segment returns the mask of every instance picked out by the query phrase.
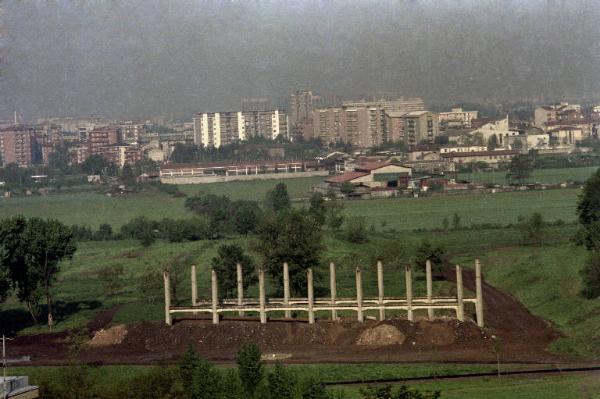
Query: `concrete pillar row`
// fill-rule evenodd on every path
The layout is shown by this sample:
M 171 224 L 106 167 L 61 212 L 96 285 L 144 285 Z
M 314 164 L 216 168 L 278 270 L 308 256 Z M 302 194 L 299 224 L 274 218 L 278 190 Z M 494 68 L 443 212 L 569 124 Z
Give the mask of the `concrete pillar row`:
M 196 266 L 192 264 L 191 269 L 191 288 L 192 302 L 192 306 L 196 306 L 197 302 L 197 281 Z

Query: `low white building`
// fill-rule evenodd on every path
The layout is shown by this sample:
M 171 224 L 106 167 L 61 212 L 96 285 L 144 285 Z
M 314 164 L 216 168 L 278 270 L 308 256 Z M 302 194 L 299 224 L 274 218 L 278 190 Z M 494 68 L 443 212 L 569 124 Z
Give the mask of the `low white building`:
M 439 120 L 440 125 L 447 127 L 457 127 L 470 128 L 472 120 L 477 119 L 478 115 L 478 111 L 465 111 L 459 107 L 457 108 L 453 108 L 448 112 L 442 112 L 438 114 Z
M 455 146 L 443 147 L 440 149 L 440 153 L 442 154 L 455 152 L 459 153 L 466 152 L 476 152 L 487 151 L 487 147 L 485 146 L 478 146 L 472 145 L 474 146 Z

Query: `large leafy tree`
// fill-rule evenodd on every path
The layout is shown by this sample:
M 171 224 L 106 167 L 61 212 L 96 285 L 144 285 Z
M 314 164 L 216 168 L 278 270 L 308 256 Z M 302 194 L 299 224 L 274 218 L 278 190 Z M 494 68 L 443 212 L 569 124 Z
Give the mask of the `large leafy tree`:
M 245 291 L 256 279 L 255 266 L 251 257 L 247 255 L 239 245 L 234 244 L 228 245 L 226 244 L 219 247 L 217 256 L 212 258 L 211 265 L 217 273 L 219 285 L 219 292 L 225 297 L 235 293 L 237 288 L 237 265 L 239 262 L 242 266 L 243 280 L 243 286 Z
M 584 286 L 583 291 L 584 297 L 593 298 L 600 296 L 600 168 L 595 174 L 590 177 L 584 186 L 582 193 L 580 195 L 577 207 L 577 214 L 581 228 L 577 236 L 578 243 L 584 245 L 591 252 L 589 258 L 584 267 L 583 272 L 583 280 Z
M 290 288 L 294 294 L 304 294 L 306 287 L 306 270 L 311 267 L 319 266 L 321 255 L 323 250 L 321 226 L 306 210 L 291 210 L 277 214 L 268 214 L 258 229 L 257 251 L 262 255 L 264 265 L 277 287 L 282 288 L 283 263 L 287 262 L 289 266 L 290 280 Z
M 508 166 L 508 172 L 506 176 L 509 181 L 515 181 L 519 183 L 524 183 L 531 173 L 533 169 L 533 160 L 532 156 L 520 154 L 513 157 L 510 162 Z
M 287 210 L 291 208 L 291 202 L 290 197 L 287 190 L 287 186 L 283 183 L 278 183 L 274 188 L 274 189 L 267 192 L 266 199 L 266 203 L 268 208 L 276 212 L 279 212 Z
M 20 300 L 26 303 L 30 312 L 36 322 L 34 309 L 40 297 L 44 297 L 47 305 L 48 323 L 50 327 L 54 324 L 52 286 L 60 269 L 59 265 L 62 260 L 71 258 L 76 250 L 75 242 L 71 229 L 56 220 L 45 220 L 38 218 L 33 218 L 26 220 L 22 216 L 4 220 L 0 226 L 0 235 L 2 250 L 2 263 L 9 268 L 11 277 L 17 289 L 17 295 Z

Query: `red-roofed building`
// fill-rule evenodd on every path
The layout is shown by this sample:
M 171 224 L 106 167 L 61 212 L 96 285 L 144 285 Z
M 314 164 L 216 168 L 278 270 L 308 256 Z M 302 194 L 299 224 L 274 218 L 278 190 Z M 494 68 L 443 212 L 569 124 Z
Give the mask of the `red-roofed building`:
M 354 172 L 347 172 L 343 174 L 329 177 L 325 181 L 332 189 L 339 189 L 345 183 L 349 183 L 355 186 L 365 186 L 372 189 L 377 188 L 387 188 L 406 187 L 412 175 L 412 169 L 395 163 L 366 164 L 355 167 Z

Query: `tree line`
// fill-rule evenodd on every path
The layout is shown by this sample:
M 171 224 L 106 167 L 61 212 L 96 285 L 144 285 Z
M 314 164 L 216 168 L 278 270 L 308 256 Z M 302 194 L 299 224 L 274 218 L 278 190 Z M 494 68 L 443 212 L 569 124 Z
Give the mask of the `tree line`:
M 100 399 L 126 398 L 135 399 L 343 399 L 347 396 L 341 391 L 328 389 L 322 380 L 317 377 L 300 377 L 293 370 L 279 362 L 268 368 L 262 360 L 260 348 L 254 344 L 246 344 L 241 347 L 236 356 L 236 368 L 219 368 L 197 355 L 191 347 L 184 353 L 176 367 L 155 367 L 127 381 L 122 381 L 118 384 L 102 385 L 91 378 L 91 366 L 81 365 L 74 365 L 63 368 L 57 378 L 45 379 L 39 382 L 41 399 L 68 399 L 77 398 Z M 437 399 L 442 396 L 439 391 L 422 391 L 402 386 L 395 388 L 388 386 L 362 388 L 359 392 L 362 399 Z

